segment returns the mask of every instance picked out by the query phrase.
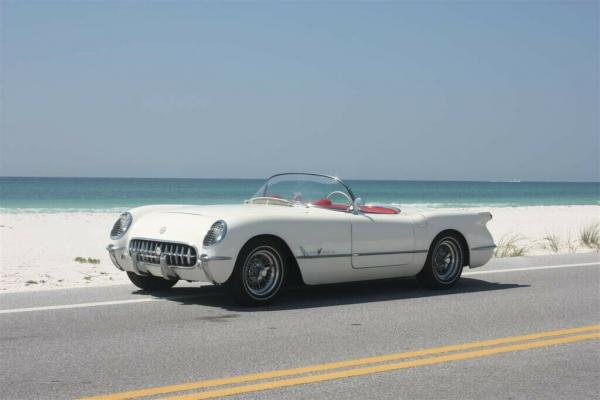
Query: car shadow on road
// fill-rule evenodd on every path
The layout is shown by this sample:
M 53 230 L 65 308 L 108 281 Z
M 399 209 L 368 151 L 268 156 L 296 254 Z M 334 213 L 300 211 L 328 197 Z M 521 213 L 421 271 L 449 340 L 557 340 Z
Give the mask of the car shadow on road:
M 297 286 L 288 288 L 270 305 L 259 307 L 243 307 L 234 303 L 227 292 L 226 288 L 218 286 L 206 286 L 198 288 L 190 287 L 174 288 L 167 292 L 152 293 L 153 296 L 177 302 L 183 305 L 199 305 L 224 309 L 239 312 L 263 312 L 296 309 L 302 309 L 352 304 L 414 299 L 418 298 L 446 296 L 522 288 L 530 286 L 513 283 L 500 283 L 468 278 L 462 278 L 453 289 L 443 290 L 434 290 L 422 288 L 414 278 L 400 278 L 383 280 L 312 286 Z M 138 291 L 134 294 L 150 295 L 144 291 Z

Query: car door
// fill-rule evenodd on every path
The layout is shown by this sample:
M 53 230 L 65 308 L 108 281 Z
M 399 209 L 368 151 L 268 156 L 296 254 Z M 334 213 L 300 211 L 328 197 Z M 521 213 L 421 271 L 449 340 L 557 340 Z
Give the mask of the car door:
M 413 218 L 407 215 L 397 214 L 393 215 L 361 213 L 351 215 L 352 268 L 371 268 L 378 267 L 399 266 L 408 264 L 413 260 L 415 247 L 414 227 Z

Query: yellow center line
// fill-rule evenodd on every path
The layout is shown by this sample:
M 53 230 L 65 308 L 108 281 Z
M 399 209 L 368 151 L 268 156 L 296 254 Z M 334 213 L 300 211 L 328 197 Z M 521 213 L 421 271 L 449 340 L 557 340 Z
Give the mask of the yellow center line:
M 475 351 L 464 352 L 447 355 L 397 363 L 326 373 L 282 380 L 272 381 L 203 392 L 180 396 L 163 398 L 159 400 L 200 400 L 254 392 L 300 385 L 314 383 L 391 371 L 415 367 L 431 365 L 454 361 L 478 358 L 492 355 L 531 349 L 595 339 L 600 339 L 600 333 L 593 333 L 574 336 L 511 345 Z
M 302 374 L 318 372 L 341 368 L 362 366 L 372 364 L 450 352 L 525 341 L 600 330 L 600 324 L 582 327 L 550 331 L 474 342 L 399 353 L 320 364 L 303 367 L 242 375 L 227 378 L 206 380 L 180 384 L 142 389 L 89 397 L 81 400 L 121 400 L 199 389 L 232 384 L 236 384 L 260 380 L 285 377 Z

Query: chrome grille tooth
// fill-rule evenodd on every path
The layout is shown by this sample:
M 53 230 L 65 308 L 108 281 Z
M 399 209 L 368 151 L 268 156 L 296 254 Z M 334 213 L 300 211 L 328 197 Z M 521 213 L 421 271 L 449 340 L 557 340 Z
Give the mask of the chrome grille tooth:
M 189 246 L 187 249 L 187 266 L 190 266 L 191 264 L 191 249 Z

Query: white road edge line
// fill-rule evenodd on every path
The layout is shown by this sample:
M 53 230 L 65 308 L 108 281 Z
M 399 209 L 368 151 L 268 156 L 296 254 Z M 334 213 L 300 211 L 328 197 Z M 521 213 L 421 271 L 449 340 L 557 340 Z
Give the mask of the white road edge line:
M 9 309 L 0 310 L 0 314 L 7 314 L 29 312 L 79 308 L 83 308 L 114 305 L 125 304 L 130 304 L 179 299 L 181 298 L 202 297 L 201 295 L 188 295 L 186 296 L 174 296 L 166 298 L 160 298 L 152 297 L 137 299 L 110 301 L 71 304 L 65 305 L 47 306 L 23 308 Z M 468 276 L 485 274 L 502 273 L 541 270 L 567 268 L 584 267 L 600 265 L 600 262 L 593 262 L 591 263 L 565 264 L 561 265 L 542 266 L 519 268 L 475 271 L 462 273 L 462 276 Z
M 107 301 L 100 302 L 80 303 L 64 305 L 32 307 L 26 308 L 6 309 L 0 310 L 0 314 L 5 314 L 38 311 L 57 310 L 64 309 L 83 308 L 114 305 L 123 304 L 131 304 L 149 302 L 169 300 L 174 300 L 187 298 L 204 297 L 201 295 L 184 295 L 180 296 L 171 296 L 164 298 L 150 297 L 138 299 Z
M 462 273 L 462 276 L 467 276 L 485 274 L 499 273 L 514 272 L 527 271 L 544 270 L 551 269 L 570 268 L 591 266 L 596 265 L 600 265 L 600 262 L 593 262 L 589 263 L 567 264 L 560 265 L 528 267 L 520 268 L 503 269 L 475 271 Z
M 25 312 L 38 311 L 55 310 L 62 309 L 81 308 L 103 306 L 120 304 L 139 303 L 155 301 L 160 299 L 154 298 L 145 298 L 141 299 L 123 300 L 115 301 L 95 302 L 85 303 L 81 303 L 66 305 L 46 306 L 25 308 L 9 309 L 0 310 L 0 314 L 16 313 Z

